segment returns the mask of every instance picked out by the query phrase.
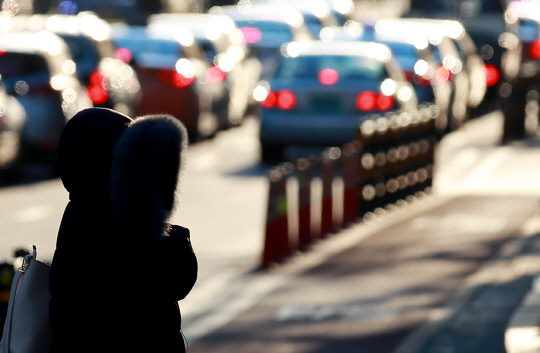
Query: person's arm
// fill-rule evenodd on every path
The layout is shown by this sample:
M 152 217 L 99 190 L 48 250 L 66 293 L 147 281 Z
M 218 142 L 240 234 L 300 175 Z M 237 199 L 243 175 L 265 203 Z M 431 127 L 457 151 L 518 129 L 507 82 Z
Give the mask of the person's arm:
M 176 301 L 185 298 L 195 284 L 197 278 L 198 268 L 197 260 L 190 241 L 190 233 L 188 229 L 177 225 L 171 225 L 167 236 L 162 238 L 159 250 L 160 269 L 158 273 L 159 278 L 159 282 L 167 296 Z

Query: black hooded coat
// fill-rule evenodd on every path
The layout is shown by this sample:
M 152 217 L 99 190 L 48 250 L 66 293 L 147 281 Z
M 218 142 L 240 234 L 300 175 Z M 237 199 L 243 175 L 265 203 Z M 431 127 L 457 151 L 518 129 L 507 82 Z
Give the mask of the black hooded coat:
M 135 120 L 109 109 L 93 108 L 79 112 L 67 123 L 59 140 L 58 155 L 60 176 L 70 198 L 60 226 L 50 277 L 50 315 L 53 337 L 50 353 L 185 352 L 178 302 L 189 293 L 197 278 L 197 260 L 190 244 L 189 231 L 185 228 L 166 223 L 176 204 L 176 194 L 187 139 L 184 127 L 175 119 L 166 115 L 141 117 Z

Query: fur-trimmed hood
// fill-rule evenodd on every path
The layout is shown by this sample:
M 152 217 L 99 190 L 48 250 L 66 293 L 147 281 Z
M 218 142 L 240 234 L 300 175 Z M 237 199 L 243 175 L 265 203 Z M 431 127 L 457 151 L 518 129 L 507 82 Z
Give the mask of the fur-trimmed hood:
M 161 234 L 165 223 L 176 206 L 176 192 L 181 181 L 187 141 L 186 130 L 179 121 L 168 115 L 151 115 L 136 119 L 122 135 L 115 147 L 111 167 L 111 198 L 114 214 L 123 221 L 142 229 L 152 228 L 152 234 Z
M 187 144 L 187 136 L 185 128 L 178 120 L 168 115 L 156 115 L 140 117 L 134 120 L 113 110 L 102 108 L 91 108 L 78 113 L 67 123 L 61 136 L 58 151 L 60 175 L 65 187 L 70 194 L 70 201 L 111 210 L 114 218 L 129 226 L 158 236 L 162 234 L 166 222 L 176 206 L 176 193 L 183 168 L 184 154 Z

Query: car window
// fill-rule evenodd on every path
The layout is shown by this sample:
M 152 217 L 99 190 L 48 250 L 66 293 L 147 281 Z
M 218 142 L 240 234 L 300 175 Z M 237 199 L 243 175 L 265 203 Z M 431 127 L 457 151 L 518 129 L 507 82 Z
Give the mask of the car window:
M 50 78 L 50 73 L 48 65 L 45 59 L 41 56 L 36 54 L 6 52 L 0 56 L 0 72 L 2 72 L 3 81 L 9 86 L 13 85 L 16 81 L 23 80 L 29 84 L 49 82 Z
M 537 40 L 539 37 L 539 33 L 538 26 L 539 28 L 539 23 L 531 19 L 520 19 L 518 27 L 518 36 L 522 41 L 531 42 Z
M 97 49 L 92 40 L 84 36 L 75 36 L 62 34 L 61 36 L 66 42 L 74 60 L 77 66 L 77 71 L 80 77 L 87 77 L 91 75 L 91 73 L 95 71 L 99 64 L 100 58 Z
M 320 72 L 325 69 L 331 69 L 336 71 L 341 79 L 353 79 L 382 80 L 388 77 L 384 64 L 375 59 L 359 56 L 329 56 L 325 55 L 323 56 L 302 56 L 294 58 L 287 57 L 282 60 L 275 76 L 279 78 L 290 79 L 317 79 Z
M 255 44 L 269 42 L 274 42 L 285 43 L 293 40 L 293 35 L 290 28 L 286 23 L 271 21 L 237 21 L 236 23 L 241 30 L 244 36 L 244 41 L 248 44 Z
M 323 27 L 323 25 L 320 19 L 313 14 L 306 13 L 308 14 L 304 14 L 304 19 L 307 26 L 311 32 L 313 36 L 318 38 L 320 32 Z
M 213 62 L 215 57 L 216 57 L 217 53 L 216 49 L 213 44 L 210 40 L 206 40 L 201 38 L 197 38 L 197 41 L 203 51 L 207 61 L 209 62 Z
M 391 50 L 395 59 L 400 63 L 402 67 L 408 69 L 412 69 L 414 65 L 417 61 L 419 59 L 418 52 L 414 46 L 414 45 L 407 43 L 393 42 L 389 42 L 383 41 L 380 43 L 386 44 Z
M 152 39 L 138 38 L 130 38 L 124 37 L 115 39 L 116 45 L 118 47 L 124 47 L 130 50 L 135 58 L 140 55 L 144 53 L 157 53 L 161 55 L 165 55 L 169 56 L 178 57 L 183 56 L 183 49 L 179 43 L 173 41 L 167 40 Z

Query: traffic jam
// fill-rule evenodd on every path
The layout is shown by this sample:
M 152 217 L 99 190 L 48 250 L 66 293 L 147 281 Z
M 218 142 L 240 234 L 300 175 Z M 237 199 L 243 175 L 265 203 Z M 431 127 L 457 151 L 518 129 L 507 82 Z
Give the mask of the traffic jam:
M 312 148 L 339 146 L 358 138 L 358 128 L 363 121 L 397 112 L 414 112 L 422 105 L 433 104 L 439 109 L 436 121 L 439 137 L 460 128 L 465 122 L 495 109 L 505 112 L 504 141 L 522 138 L 526 133 L 525 124 L 526 106 L 538 99 L 536 78 L 540 56 L 539 35 L 540 6 L 533 1 L 487 2 L 463 2 L 460 11 L 463 21 L 441 18 L 436 11 L 449 13 L 444 1 L 412 1 L 408 12 L 397 18 L 378 18 L 376 14 L 357 11 L 352 0 L 289 1 L 269 0 L 241 1 L 237 4 L 213 6 L 202 12 L 170 12 L 148 13 L 143 23 L 110 18 L 85 9 L 84 2 L 63 1 L 41 13 L 31 13 L 12 0 L 3 2 L 0 20 L 0 93 L 2 108 L 0 143 L 0 171 L 4 179 L 17 182 L 24 165 L 30 161 L 54 165 L 57 140 L 65 123 L 78 111 L 93 106 L 110 108 L 132 116 L 167 112 L 185 124 L 192 143 L 209 139 L 254 117 L 259 122 L 260 162 L 271 165 L 301 156 Z M 489 18 L 492 27 L 479 24 L 481 18 Z M 296 147 L 308 149 L 304 152 L 289 152 Z

